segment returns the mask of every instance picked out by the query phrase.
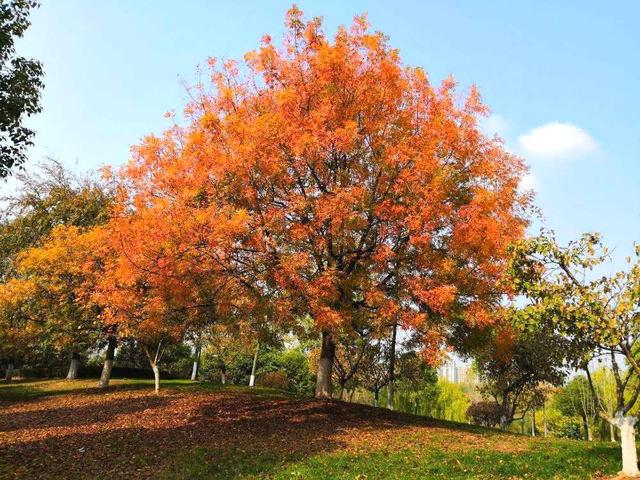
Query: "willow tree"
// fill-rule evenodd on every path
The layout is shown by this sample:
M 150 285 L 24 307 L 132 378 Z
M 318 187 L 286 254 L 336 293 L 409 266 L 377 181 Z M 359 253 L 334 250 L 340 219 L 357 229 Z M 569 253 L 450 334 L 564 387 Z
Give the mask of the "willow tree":
M 382 33 L 371 31 L 364 17 L 357 17 L 350 28 L 340 27 L 332 39 L 325 34 L 320 19 L 306 20 L 295 6 L 286 15 L 286 33 L 279 47 L 266 35 L 258 50 L 246 53 L 243 67 L 230 60 L 219 66 L 211 59 L 211 83 L 193 86 L 184 126 L 176 125 L 159 137 L 147 137 L 137 149 L 125 173 L 149 201 L 183 205 L 204 228 L 196 243 L 189 239 L 189 252 L 196 250 L 258 297 L 270 301 L 274 321 L 312 318 L 322 342 L 316 389 L 317 397 L 330 397 L 336 331 L 363 320 L 420 330 L 425 350 L 441 348 L 453 320 L 477 327 L 492 323 L 490 311 L 503 295 L 496 283 L 505 270 L 507 244 L 523 235 L 528 197 L 517 190 L 526 169 L 521 160 L 507 152 L 498 140 L 481 135 L 477 120 L 488 111 L 473 86 L 463 101 L 450 77 L 434 87 L 423 70 L 405 65 Z M 221 222 L 232 223 L 234 241 L 220 249 Z M 164 195 L 169 185 L 173 195 Z
M 530 304 L 519 312 L 519 323 L 532 329 L 554 333 L 570 341 L 569 352 L 575 366 L 584 368 L 593 396 L 597 400 L 600 416 L 620 430 L 623 472 L 627 476 L 639 476 L 635 439 L 635 425 L 638 419 L 631 414 L 640 393 L 640 289 L 640 249 L 636 248 L 636 259 L 628 258 L 629 269 L 609 275 L 603 275 L 598 271 L 609 258 L 609 253 L 597 234 L 587 234 L 565 246 L 560 246 L 551 232 L 520 242 L 513 246 L 510 269 L 516 290 L 530 299 Z M 588 365 L 591 358 L 603 356 L 610 362 L 616 385 L 616 400 L 615 415 L 603 399 L 593 381 Z

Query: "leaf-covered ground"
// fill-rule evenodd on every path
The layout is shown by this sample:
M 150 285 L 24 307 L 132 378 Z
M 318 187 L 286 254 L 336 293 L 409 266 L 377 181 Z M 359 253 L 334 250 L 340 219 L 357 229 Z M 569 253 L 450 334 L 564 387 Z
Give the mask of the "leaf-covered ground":
M 0 478 L 61 478 L 268 479 L 516 479 L 573 479 L 606 478 L 619 469 L 619 450 L 615 445 L 595 443 L 538 439 L 458 424 L 437 421 L 360 405 L 295 398 L 264 389 L 220 388 L 182 382 L 167 382 L 161 394 L 155 395 L 149 382 L 115 381 L 108 393 L 95 390 L 95 381 L 48 381 L 0 385 Z

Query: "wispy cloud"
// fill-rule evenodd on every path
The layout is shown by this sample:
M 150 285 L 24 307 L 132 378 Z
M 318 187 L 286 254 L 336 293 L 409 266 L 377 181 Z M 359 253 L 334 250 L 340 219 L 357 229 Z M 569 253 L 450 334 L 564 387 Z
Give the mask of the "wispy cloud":
M 571 123 L 551 122 L 535 128 L 531 130 L 527 133 L 519 136 L 518 141 L 523 152 L 527 157 L 532 158 L 554 160 L 574 158 L 595 153 L 599 148 L 598 144 L 587 131 Z
M 520 179 L 519 189 L 524 192 L 531 191 L 538 192 L 538 183 L 537 179 L 533 173 L 529 172 L 524 176 Z
M 504 137 L 509 127 L 509 123 L 505 117 L 499 114 L 491 114 L 489 117 L 483 118 L 480 122 L 480 128 L 485 135 L 492 136 L 497 135 L 501 137 Z

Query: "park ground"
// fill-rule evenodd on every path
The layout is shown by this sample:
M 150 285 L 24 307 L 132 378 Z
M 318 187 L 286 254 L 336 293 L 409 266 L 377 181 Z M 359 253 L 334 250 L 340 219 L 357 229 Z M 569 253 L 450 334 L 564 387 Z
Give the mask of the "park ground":
M 95 380 L 62 381 L 53 380 L 0 385 L 0 478 L 43 478 L 270 479 L 521 479 L 567 479 L 612 478 L 619 467 L 619 447 L 610 444 L 527 437 L 468 425 L 434 420 L 356 404 L 298 398 L 274 390 L 218 387 L 181 381 L 166 381 L 160 394 L 154 394 L 150 381 L 114 380 L 108 392 L 98 391 Z

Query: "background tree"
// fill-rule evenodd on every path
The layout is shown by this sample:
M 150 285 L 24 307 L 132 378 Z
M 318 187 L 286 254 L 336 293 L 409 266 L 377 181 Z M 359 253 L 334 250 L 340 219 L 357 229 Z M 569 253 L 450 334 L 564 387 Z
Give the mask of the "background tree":
M 380 394 L 383 388 L 387 387 L 391 379 L 389 367 L 389 355 L 390 347 L 389 343 L 379 340 L 373 342 L 366 351 L 365 356 L 360 371 L 357 376 L 357 383 L 373 394 L 373 405 L 378 407 Z
M 30 11 L 38 6 L 40 2 L 29 0 L 7 0 L 0 3 L 0 178 L 7 177 L 13 167 L 22 165 L 26 158 L 26 148 L 32 144 L 33 131 L 23 125 L 25 117 L 40 112 L 40 93 L 43 87 L 43 70 L 40 62 L 17 56 L 15 49 L 15 40 L 23 35 L 30 24 L 29 17 Z
M 15 267 L 17 277 L 32 284 L 33 288 L 29 310 L 30 322 L 34 324 L 35 336 L 40 342 L 47 341 L 51 346 L 50 351 L 57 353 L 65 353 L 71 356 L 68 379 L 77 379 L 80 355 L 94 345 L 101 331 L 100 318 L 100 306 L 91 301 L 90 291 L 96 280 L 91 266 L 96 259 L 94 254 L 101 232 L 97 230 L 82 231 L 78 227 L 60 225 L 53 230 L 50 236 L 41 246 L 29 248 L 18 255 Z
M 635 439 L 636 417 L 631 414 L 640 393 L 640 384 L 637 380 L 640 372 L 637 341 L 640 334 L 639 310 L 640 276 L 640 249 L 636 249 L 636 259 L 628 258 L 629 270 L 601 276 L 596 273 L 610 257 L 598 234 L 587 234 L 565 246 L 559 245 L 551 232 L 543 232 L 540 236 L 521 241 L 513 246 L 510 270 L 517 291 L 530 299 L 530 304 L 518 313 L 518 323 L 532 330 L 545 332 L 549 335 L 562 336 L 571 342 L 572 359 L 575 366 L 584 368 L 594 397 L 599 398 L 587 363 L 592 357 L 604 356 L 610 364 L 616 387 L 616 413 L 613 417 L 604 403 L 598 402 L 600 416 L 620 429 L 623 467 L 622 472 L 627 475 L 639 475 Z
M 568 416 L 576 416 L 580 417 L 584 425 L 585 437 L 588 441 L 593 441 L 593 430 L 595 421 L 598 415 L 598 410 L 595 399 L 592 394 L 588 381 L 585 376 L 577 376 L 566 385 L 556 399 L 556 404 L 559 409 Z
M 542 335 L 538 333 L 519 332 L 506 325 L 493 333 L 486 346 L 477 358 L 477 366 L 481 383 L 481 391 L 485 397 L 492 398 L 501 408 L 503 412 L 502 428 L 506 428 L 511 422 L 522 417 L 539 403 L 540 389 L 543 384 L 560 385 L 565 377 L 564 362 L 567 346 L 562 337 Z M 513 316 L 513 310 L 504 310 L 508 321 Z

